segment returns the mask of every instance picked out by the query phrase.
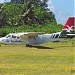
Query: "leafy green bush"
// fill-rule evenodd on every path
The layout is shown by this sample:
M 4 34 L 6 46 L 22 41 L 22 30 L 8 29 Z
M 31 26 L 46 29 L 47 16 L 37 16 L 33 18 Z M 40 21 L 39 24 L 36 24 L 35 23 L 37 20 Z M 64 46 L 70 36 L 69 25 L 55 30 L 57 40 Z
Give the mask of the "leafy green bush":
M 54 25 L 51 23 L 52 24 L 47 24 L 42 26 L 37 24 L 34 24 L 30 26 L 31 25 L 24 25 L 16 27 L 15 26 L 11 27 L 8 27 L 0 28 L 0 36 L 5 36 L 6 34 L 20 32 L 42 32 L 49 33 L 53 33 L 61 31 L 62 27 L 62 25 Z

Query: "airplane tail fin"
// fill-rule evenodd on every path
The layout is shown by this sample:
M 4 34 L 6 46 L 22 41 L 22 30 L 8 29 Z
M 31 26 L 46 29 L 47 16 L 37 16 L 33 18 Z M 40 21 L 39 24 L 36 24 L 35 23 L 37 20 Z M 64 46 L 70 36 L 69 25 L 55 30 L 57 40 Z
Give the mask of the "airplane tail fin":
M 62 37 L 66 37 L 65 36 L 67 37 L 67 35 L 74 35 L 75 37 L 75 17 L 69 17 L 66 23 L 63 28 L 61 33 Z
M 64 24 L 63 30 L 75 30 L 75 17 L 69 17 L 65 25 Z

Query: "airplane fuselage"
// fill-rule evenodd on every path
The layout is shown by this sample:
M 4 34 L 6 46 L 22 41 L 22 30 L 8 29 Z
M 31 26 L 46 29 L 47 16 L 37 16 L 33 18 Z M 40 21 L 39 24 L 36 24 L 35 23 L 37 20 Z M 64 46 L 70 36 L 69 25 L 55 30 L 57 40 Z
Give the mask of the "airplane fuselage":
M 20 33 L 16 34 L 18 33 L 8 34 L 7 36 L 0 38 L 0 43 L 9 44 L 30 44 L 28 45 L 36 44 L 40 44 L 49 42 L 58 41 L 61 39 L 60 36 L 60 32 L 56 33 L 50 34 L 44 34 L 35 36 L 31 36 L 27 38 L 23 39 L 22 39 L 19 37 L 22 33 L 18 34 Z M 23 33 L 23 34 L 24 34 L 25 33 Z

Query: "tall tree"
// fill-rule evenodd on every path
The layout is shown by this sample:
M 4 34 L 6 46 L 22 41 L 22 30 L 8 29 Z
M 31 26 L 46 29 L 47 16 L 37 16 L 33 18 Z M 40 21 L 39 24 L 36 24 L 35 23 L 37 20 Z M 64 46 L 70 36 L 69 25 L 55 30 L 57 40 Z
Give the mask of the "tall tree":
M 5 4 L 0 4 L 0 27 L 2 27 L 7 23 L 4 13 L 3 14 Z
M 16 3 L 24 3 L 22 1 L 24 0 L 11 0 L 11 2 Z
M 49 0 L 20 0 L 22 1 L 24 6 L 22 15 L 19 15 L 19 18 L 16 24 L 18 24 L 21 20 L 25 21 L 23 22 L 27 24 L 30 23 L 32 24 L 33 23 L 43 24 L 47 22 L 48 20 L 48 22 L 51 21 L 55 20 L 55 16 L 52 11 L 51 12 L 48 8 L 47 1 Z
M 1 16 L 0 17 L 2 17 L 4 21 L 3 23 L 2 21 L 3 25 L 8 25 L 12 26 L 17 25 L 28 25 L 37 24 L 41 25 L 55 21 L 56 22 L 55 16 L 52 11 L 51 12 L 48 8 L 47 2 L 48 0 L 11 0 L 11 3 L 9 2 L 5 4 L 6 5 L 2 4 L 4 5 L 3 8 L 1 8 L 1 15 L 0 13 Z M 14 1 L 20 1 L 21 2 L 22 1 L 23 3 L 12 3 L 12 1 L 16 2 Z M 5 22 L 7 23 L 4 23 Z

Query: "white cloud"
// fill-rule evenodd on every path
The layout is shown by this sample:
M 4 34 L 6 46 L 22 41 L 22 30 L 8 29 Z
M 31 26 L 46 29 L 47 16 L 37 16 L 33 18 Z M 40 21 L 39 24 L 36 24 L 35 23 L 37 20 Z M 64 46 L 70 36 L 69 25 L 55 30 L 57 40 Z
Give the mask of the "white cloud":
M 52 0 L 49 0 L 48 3 L 48 9 L 49 7 L 51 11 L 52 11 L 56 10 L 54 8 L 54 4 L 53 6 Z

